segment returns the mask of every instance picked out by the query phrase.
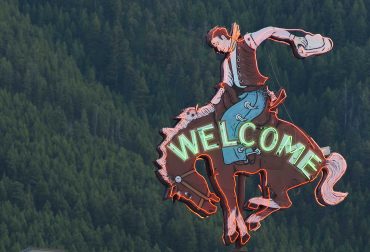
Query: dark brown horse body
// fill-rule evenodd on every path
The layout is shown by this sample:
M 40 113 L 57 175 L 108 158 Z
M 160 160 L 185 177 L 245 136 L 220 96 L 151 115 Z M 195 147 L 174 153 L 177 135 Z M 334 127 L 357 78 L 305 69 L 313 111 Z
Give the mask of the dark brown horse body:
M 272 126 L 279 133 L 280 139 L 284 135 L 292 136 L 293 142 L 302 144 L 322 161 L 317 163 L 316 170 L 311 170 L 308 178 L 297 167 L 289 162 L 292 153 L 285 153 L 285 155 L 276 155 L 276 148 L 268 152 L 262 151 L 250 155 L 247 162 L 238 162 L 227 165 L 224 161 L 221 149 L 222 141 L 218 128 L 218 119 L 232 102 L 230 91 L 226 89 L 226 93 L 222 96 L 222 101 L 214 106 L 214 110 L 204 116 L 189 121 L 184 128 L 179 128 L 170 135 L 171 129 L 164 133 L 165 139 L 159 149 L 162 156 L 157 162 L 159 169 L 156 173 L 160 179 L 168 188 L 167 197 L 177 199 L 183 202 L 194 212 L 202 217 L 208 216 L 215 213 L 217 209 L 215 203 L 219 201 L 223 211 L 224 221 L 224 243 L 229 244 L 235 242 L 238 237 L 241 244 L 245 244 L 250 239 L 249 230 L 257 230 L 261 221 L 274 211 L 292 206 L 287 192 L 291 189 L 313 181 L 319 174 L 323 173 L 323 178 L 316 189 L 316 197 L 319 203 L 325 205 L 336 205 L 345 198 L 347 194 L 333 191 L 333 186 L 344 173 L 346 166 L 344 159 L 338 153 L 333 153 L 330 157 L 326 158 L 320 148 L 313 139 L 296 126 L 277 117 L 277 106 L 283 101 L 285 97 L 272 102 L 268 99 L 268 104 L 263 113 L 252 121 L 255 126 L 254 130 L 248 130 L 246 138 L 255 140 L 255 149 L 262 149 L 258 139 L 264 129 Z M 179 157 L 167 148 L 170 142 L 179 146 L 178 136 L 182 134 L 191 139 L 190 132 L 212 122 L 214 129 L 213 139 L 208 140 L 213 144 L 217 144 L 220 148 L 205 151 L 200 148 L 196 155 L 189 154 L 189 158 L 185 161 L 179 160 Z M 261 174 L 261 186 L 263 193 L 261 197 L 252 198 L 245 206 L 239 206 L 236 191 L 236 177 L 241 174 L 257 174 Z M 204 177 L 196 171 L 195 165 L 198 159 L 203 159 L 206 163 L 208 175 L 216 195 L 211 192 Z M 246 219 L 243 218 L 242 212 L 244 207 L 256 210 Z M 202 141 L 197 134 L 197 141 Z M 190 114 L 195 111 L 190 108 Z M 329 183 L 327 177 L 331 178 Z M 270 137 L 267 141 L 271 141 Z

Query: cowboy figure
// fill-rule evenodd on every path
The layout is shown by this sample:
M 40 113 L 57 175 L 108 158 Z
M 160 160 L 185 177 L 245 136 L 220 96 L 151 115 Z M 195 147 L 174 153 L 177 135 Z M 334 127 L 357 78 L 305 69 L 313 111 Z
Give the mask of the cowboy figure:
M 288 44 L 292 47 L 294 55 L 298 58 L 304 58 L 310 56 L 322 54 L 331 50 L 333 46 L 331 39 L 322 36 L 318 34 L 314 35 L 301 30 L 290 30 L 273 27 L 266 27 L 256 32 L 250 33 L 240 36 L 239 26 L 235 23 L 233 23 L 231 35 L 225 27 L 216 26 L 207 33 L 207 42 L 217 52 L 226 55 L 221 65 L 221 80 L 220 89 L 231 89 L 234 97 L 230 105 L 220 119 L 226 123 L 227 135 L 230 141 L 238 141 L 238 132 L 242 124 L 246 121 L 251 121 L 263 112 L 267 101 L 267 95 L 272 101 L 276 99 L 274 93 L 268 90 L 265 84 L 268 78 L 260 73 L 257 63 L 256 56 L 256 49 L 264 40 L 269 39 L 282 43 Z M 251 154 L 260 154 L 259 149 L 247 148 L 240 144 L 236 146 L 223 147 L 222 150 L 225 164 L 230 164 L 237 161 L 245 163 L 251 162 L 248 157 Z M 299 31 L 307 34 L 302 37 L 296 36 L 288 31 Z

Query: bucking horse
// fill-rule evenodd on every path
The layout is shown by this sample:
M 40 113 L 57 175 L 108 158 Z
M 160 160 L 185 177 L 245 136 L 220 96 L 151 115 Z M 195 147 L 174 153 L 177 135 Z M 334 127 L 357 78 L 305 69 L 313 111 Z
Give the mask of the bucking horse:
M 262 220 L 272 213 L 282 209 L 289 208 L 292 204 L 288 194 L 289 190 L 299 187 L 311 182 L 320 177 L 319 181 L 315 189 L 315 196 L 318 203 L 323 206 L 335 205 L 346 199 L 347 193 L 334 191 L 333 187 L 344 174 L 347 167 L 345 159 L 338 153 L 330 153 L 327 148 L 321 148 L 310 136 L 297 126 L 278 117 L 278 106 L 284 102 L 286 95 L 282 88 L 276 96 L 266 87 L 267 104 L 261 114 L 251 121 L 244 122 L 239 131 L 239 138 L 236 143 L 227 139 L 225 124 L 220 118 L 232 101 L 233 89 L 226 85 L 218 85 L 218 90 L 212 100 L 204 106 L 186 108 L 177 117 L 177 124 L 172 128 L 165 128 L 161 130 L 163 140 L 158 148 L 160 157 L 155 162 L 158 168 L 156 172 L 158 178 L 166 187 L 165 198 L 182 201 L 193 212 L 201 217 L 207 217 L 216 213 L 217 209 L 216 203 L 220 203 L 223 212 L 224 226 L 223 240 L 226 245 L 237 241 L 243 245 L 247 243 L 250 238 L 250 232 L 258 229 Z M 252 175 L 259 174 L 262 193 L 260 197 L 250 198 L 244 206 L 239 206 L 236 185 L 236 180 L 239 175 Z M 239 143 L 246 148 L 253 148 L 247 160 L 228 164 L 224 162 L 221 148 Z M 211 186 L 207 183 L 206 179 L 196 170 L 196 164 L 198 160 L 203 160 L 206 164 L 207 173 Z M 244 219 L 242 212 L 245 207 L 254 211 Z

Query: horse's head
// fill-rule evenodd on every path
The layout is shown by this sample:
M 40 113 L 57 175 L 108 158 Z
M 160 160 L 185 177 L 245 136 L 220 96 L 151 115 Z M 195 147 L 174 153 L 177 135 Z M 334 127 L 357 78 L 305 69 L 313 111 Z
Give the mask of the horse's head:
M 157 171 L 157 174 L 161 181 L 166 185 L 166 189 L 164 199 L 172 199 L 173 201 L 177 200 L 184 203 L 195 213 L 201 217 L 206 217 L 216 213 L 217 209 L 215 203 L 221 199 L 211 192 L 205 179 L 195 168 L 196 159 L 194 159 L 194 163 L 186 162 L 182 165 L 178 163 L 173 165 L 166 163 L 166 171 L 162 168 Z M 186 167 L 190 168 L 185 169 Z
M 175 137 L 181 133 L 186 133 L 190 130 L 193 119 L 197 119 L 206 113 L 212 111 L 206 106 L 198 109 L 198 106 L 184 109 L 181 114 L 176 117 L 180 120 L 174 128 L 166 128 L 161 131 L 164 136 L 164 139 L 158 148 L 158 150 L 161 156 L 156 162 L 158 169 L 156 173 L 158 177 L 166 186 L 165 199 L 169 199 L 178 200 L 185 203 L 190 209 L 201 217 L 205 217 L 215 213 L 218 210 L 214 203 L 220 200 L 215 194 L 211 192 L 205 179 L 195 168 L 197 157 L 195 156 L 191 156 L 185 161 L 180 160 L 172 151 L 169 151 L 168 147 L 169 143 L 175 139 Z

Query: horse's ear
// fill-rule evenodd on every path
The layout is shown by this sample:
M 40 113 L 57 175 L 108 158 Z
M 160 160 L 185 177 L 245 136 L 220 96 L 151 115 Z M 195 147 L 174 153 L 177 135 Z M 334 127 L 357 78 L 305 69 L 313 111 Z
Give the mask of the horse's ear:
M 171 198 L 171 187 L 167 187 L 166 185 L 163 196 L 163 200 L 167 200 Z
M 163 200 L 166 200 L 171 199 L 176 200 L 175 198 L 176 194 L 173 193 L 174 187 L 175 186 L 170 186 L 168 187 L 166 186 L 163 197 Z
M 195 108 L 196 112 L 198 112 L 199 105 L 197 104 Z

